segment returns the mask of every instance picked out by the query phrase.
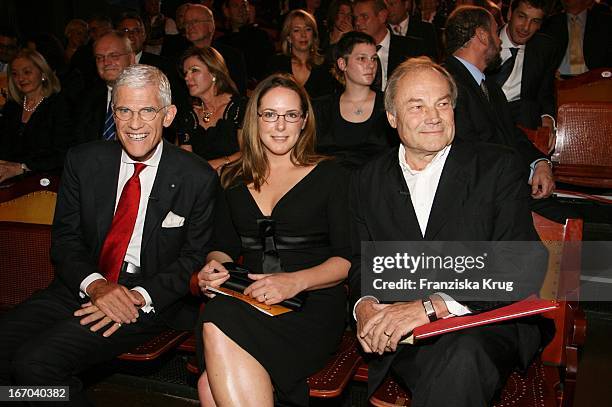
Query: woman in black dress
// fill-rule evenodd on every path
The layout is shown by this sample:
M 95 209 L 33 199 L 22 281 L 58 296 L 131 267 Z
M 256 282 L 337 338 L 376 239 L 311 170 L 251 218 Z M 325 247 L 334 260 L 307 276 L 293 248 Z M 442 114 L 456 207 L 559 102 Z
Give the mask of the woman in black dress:
M 383 92 L 374 92 L 370 87 L 375 78 L 377 67 L 377 54 L 374 40 L 368 34 L 352 31 L 344 35 L 334 48 L 335 76 L 346 87 L 342 93 L 325 96 L 314 100 L 313 104 L 317 125 L 317 152 L 336 156 L 341 164 L 350 169 L 357 168 L 397 142 L 397 136 L 388 123 L 385 112 Z
M 192 109 L 179 115 L 178 124 L 179 144 L 183 149 L 194 152 L 206 160 L 216 170 L 236 160 L 240 157 L 238 134 L 242 125 L 245 105 L 245 99 L 240 96 L 236 87 L 230 76 L 222 56 L 212 47 L 201 48 L 192 47 L 183 54 L 181 64 L 188 89 L 195 102 Z
M 52 172 L 61 170 L 65 153 L 73 143 L 73 132 L 69 106 L 61 94 L 59 81 L 42 55 L 34 50 L 22 49 L 8 66 L 8 76 L 9 102 L 5 105 L 0 118 L 0 182 L 29 171 L 44 172 Z
M 348 274 L 350 250 L 347 208 L 347 174 L 335 162 L 314 154 L 315 129 L 310 102 L 303 88 L 288 74 L 275 74 L 262 81 L 254 91 L 246 110 L 243 138 L 243 156 L 223 170 L 221 178 L 223 189 L 218 197 L 213 249 L 198 276 L 201 288 L 220 286 L 230 277 L 224 264 L 243 257 L 244 265 L 254 272 L 249 277 L 254 281 L 243 293 L 262 303 L 275 304 L 301 293 L 307 293 L 302 309 L 273 317 L 268 316 L 247 303 L 232 297 L 218 295 L 205 305 L 196 333 L 203 335 L 203 352 L 206 370 L 197 384 L 202 405 L 272 406 L 275 397 L 277 405 L 304 406 L 308 404 L 307 377 L 322 368 L 339 343 L 345 324 L 346 296 L 342 282 Z
M 280 35 L 282 43 L 282 53 L 273 56 L 269 62 L 268 72 L 273 73 L 280 72 L 291 73 L 299 84 L 303 85 L 311 98 L 322 96 L 332 92 L 337 85 L 329 72 L 329 67 L 325 62 L 323 56 L 319 54 L 319 35 L 316 21 L 312 15 L 302 9 L 297 9 L 290 12 L 284 20 L 283 27 Z

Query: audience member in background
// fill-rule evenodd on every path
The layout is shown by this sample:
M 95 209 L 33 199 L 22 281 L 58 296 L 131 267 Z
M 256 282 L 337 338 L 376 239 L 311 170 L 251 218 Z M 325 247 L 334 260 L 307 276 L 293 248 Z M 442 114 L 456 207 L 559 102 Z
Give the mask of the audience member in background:
M 111 103 L 111 93 L 115 81 L 126 67 L 134 64 L 135 58 L 129 38 L 116 31 L 111 31 L 100 38 L 95 42 L 93 54 L 96 62 L 98 77 L 96 81 L 90 84 L 82 91 L 81 102 L 77 107 L 76 136 L 79 143 L 95 140 L 115 140 L 116 134 Z
M 384 91 L 387 81 L 394 69 L 407 58 L 423 55 L 427 55 L 434 58 L 434 55 L 428 55 L 424 42 L 421 38 L 411 37 L 403 37 L 391 33 L 386 24 L 388 13 L 387 7 L 384 0 L 356 0 L 353 7 L 354 23 L 355 29 L 371 36 L 375 40 L 377 47 L 377 53 L 379 58 L 380 68 L 372 86 L 376 90 Z
M 0 116 L 8 97 L 8 80 L 7 78 L 8 66 L 18 51 L 18 43 L 19 43 L 17 35 L 15 31 L 9 28 L 4 27 L 0 27 Z
M 147 34 L 147 39 L 145 43 L 145 50 L 156 55 L 160 55 L 162 50 L 165 35 L 177 35 L 179 32 L 173 19 L 161 13 L 161 0 L 144 0 L 144 22 Z
M 385 114 L 384 93 L 373 91 L 370 87 L 375 77 L 377 66 L 376 46 L 373 38 L 364 33 L 354 31 L 345 34 L 334 48 L 334 74 L 337 80 L 344 85 L 344 91 L 340 94 L 329 95 L 313 100 L 317 129 L 317 152 L 334 156 L 344 166 L 351 169 L 360 167 L 367 161 L 397 142 Z
M 255 24 L 250 23 L 251 19 L 255 9 L 247 0 L 225 0 L 223 3 L 223 12 L 226 18 L 228 24 L 227 31 L 217 40 L 221 43 L 226 44 L 241 51 L 245 57 L 247 70 L 247 75 L 249 83 L 255 83 L 263 79 L 266 73 L 266 68 L 265 63 L 274 53 L 274 45 L 270 39 L 268 33 Z
M 311 98 L 322 96 L 333 92 L 336 86 L 335 82 L 329 72 L 329 67 L 319 53 L 319 38 L 317 24 L 313 16 L 303 10 L 299 9 L 290 12 L 285 19 L 281 33 L 282 53 L 273 56 L 269 61 L 268 68 L 269 73 L 283 72 L 292 74 L 298 83 L 304 87 Z
M 421 38 L 423 41 L 427 55 L 432 55 L 436 60 L 440 54 L 438 50 L 438 41 L 435 26 L 430 23 L 421 21 L 420 19 L 411 17 L 413 6 L 413 0 L 386 0 L 388 12 L 387 22 L 393 34 L 401 36 L 407 36 Z
M 39 32 L 25 37 L 24 41 L 25 47 L 38 52 L 43 56 L 51 68 L 55 73 L 63 84 L 63 80 L 68 68 L 65 62 L 64 52 L 64 48 L 60 40 L 52 34 L 45 32 Z
M 65 48 L 64 56 L 66 64 L 70 64 L 72 57 L 76 51 L 87 43 L 89 39 L 88 26 L 87 22 L 81 19 L 72 19 L 67 24 L 64 31 L 64 35 L 67 41 Z
M 352 11 L 352 2 L 349 0 L 334 0 L 328 8 L 327 22 L 328 28 L 328 36 L 322 36 L 320 47 L 325 53 L 326 59 L 330 60 L 332 56 L 331 46 L 337 43 L 344 34 L 353 30 Z
M 93 44 L 101 37 L 112 30 L 112 21 L 106 16 L 97 15 L 88 20 L 89 33 L 90 39 L 88 43 L 80 48 L 74 53 L 70 63 L 70 70 L 72 71 L 76 70 L 78 74 L 82 77 L 83 87 L 84 89 L 97 79 L 97 73 L 96 62 L 93 55 Z
M 612 67 L 612 15 L 608 12 L 602 12 L 589 9 L 593 2 L 592 0 L 562 0 L 564 12 L 551 16 L 546 22 L 543 32 L 549 34 L 560 44 L 561 52 L 558 62 L 558 68 L 562 76 L 574 76 L 596 68 Z
M 181 57 L 181 65 L 189 93 L 196 102 L 191 110 L 181 113 L 178 119 L 179 144 L 182 148 L 195 153 L 208 161 L 213 169 L 218 170 L 236 160 L 240 157 L 238 136 L 242 123 L 246 101 L 240 96 L 234 83 L 231 79 L 223 58 L 213 47 L 198 48 L 192 47 Z
M 206 303 L 196 329 L 200 356 L 203 350 L 205 370 L 197 384 L 200 400 L 203 406 L 309 406 L 307 378 L 323 367 L 338 345 L 344 331 L 346 314 L 346 293 L 342 283 L 346 279 L 350 265 L 347 259 L 350 254 L 348 214 L 348 175 L 334 162 L 314 153 L 315 126 L 308 94 L 290 75 L 278 74 L 264 79 L 253 92 L 245 115 L 242 158 L 223 170 L 221 177 L 222 188 L 217 199 L 213 250 L 207 257 L 207 263 L 198 275 L 199 285 L 206 294 L 208 286 L 217 287 L 228 279 L 227 268 L 222 264 L 243 258 L 243 264 L 254 272 L 248 276 L 254 281 L 243 293 L 260 302 L 271 306 L 304 292 L 307 297 L 300 310 L 273 317 L 234 297 L 218 295 Z
M 10 64 L 8 77 L 9 99 L 0 118 L 0 182 L 29 171 L 42 172 L 58 171 L 62 168 L 65 153 L 73 143 L 73 134 L 69 108 L 60 91 L 60 82 L 40 53 L 26 48 L 18 52 Z
M 197 48 L 214 47 L 223 57 L 229 70 L 231 77 L 241 94 L 245 94 L 247 79 L 246 65 L 243 54 L 239 50 L 218 41 L 214 41 L 215 25 L 213 13 L 208 7 L 197 4 L 191 4 L 188 8 L 185 14 L 185 18 L 186 38 Z
M 513 0 L 510 7 L 508 23 L 500 31 L 502 63 L 500 69 L 494 72 L 492 76 L 501 87 L 509 103 L 514 122 L 528 128 L 535 129 L 540 126 L 548 127 L 554 129 L 555 104 L 554 93 L 554 78 L 559 50 L 553 38 L 538 32 L 546 16 L 546 0 Z
M 177 29 L 179 33 L 179 35 L 185 35 L 185 30 L 184 19 L 185 13 L 190 4 L 191 3 L 183 3 L 178 6 L 175 11 L 175 21 Z

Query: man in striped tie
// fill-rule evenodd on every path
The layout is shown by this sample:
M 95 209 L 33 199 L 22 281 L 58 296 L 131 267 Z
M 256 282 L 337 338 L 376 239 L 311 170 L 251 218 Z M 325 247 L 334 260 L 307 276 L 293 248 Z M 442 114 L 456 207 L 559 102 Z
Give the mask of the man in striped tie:
M 93 84 L 88 84 L 80 96 L 80 103 L 77 110 L 77 123 L 76 127 L 77 137 L 79 143 L 102 139 L 108 141 L 116 139 L 116 130 L 113 117 L 113 113 L 110 105 L 112 88 L 114 83 L 125 68 L 135 63 L 135 56 L 129 38 L 115 31 L 111 31 L 98 39 L 93 47 L 97 70 L 100 80 Z

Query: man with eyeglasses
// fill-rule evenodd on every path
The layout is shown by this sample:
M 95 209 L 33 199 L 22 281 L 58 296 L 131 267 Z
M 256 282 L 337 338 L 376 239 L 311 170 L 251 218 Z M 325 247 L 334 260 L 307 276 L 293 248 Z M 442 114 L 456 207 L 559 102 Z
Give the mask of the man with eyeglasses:
M 132 349 L 169 327 L 186 330 L 194 326 L 198 308 L 184 302 L 192 272 L 202 267 L 210 247 L 214 195 L 217 188 L 216 175 L 204 160 L 161 140 L 162 129 L 171 123 L 176 113 L 168 80 L 159 69 L 145 65 L 134 65 L 125 69 L 116 81 L 111 98 L 117 130 L 117 141 L 99 141 L 76 147 L 67 154 L 66 165 L 58 197 L 52 235 L 52 258 L 56 267 L 56 278 L 48 288 L 37 293 L 0 319 L 0 385 L 26 385 L 69 386 L 70 406 L 90 406 L 77 375 Z
M 81 93 L 77 107 L 76 134 L 79 143 L 102 139 L 111 140 L 115 139 L 116 132 L 112 117 L 110 105 L 112 88 L 115 81 L 124 69 L 135 63 L 135 56 L 129 38 L 116 31 L 111 31 L 98 39 L 95 43 L 93 52 L 98 75 L 100 80 L 88 85 Z
M 186 9 L 184 20 L 186 38 L 190 41 L 192 45 L 198 48 L 213 47 L 223 56 L 231 77 L 234 81 L 240 93 L 244 94 L 246 89 L 247 75 L 245 60 L 242 52 L 235 48 L 218 41 L 213 41 L 215 30 L 215 25 L 213 13 L 208 7 L 198 4 L 192 4 Z

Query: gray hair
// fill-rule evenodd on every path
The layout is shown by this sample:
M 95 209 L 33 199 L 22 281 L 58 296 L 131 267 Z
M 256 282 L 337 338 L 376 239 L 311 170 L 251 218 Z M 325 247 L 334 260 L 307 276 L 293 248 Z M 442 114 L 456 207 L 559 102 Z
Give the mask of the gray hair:
M 157 87 L 159 91 L 159 96 L 163 106 L 171 105 L 171 90 L 169 82 L 165 74 L 164 74 L 158 69 L 152 66 L 141 64 L 137 64 L 126 67 L 115 82 L 112 91 L 112 101 L 115 102 L 117 92 L 120 87 L 124 86 L 130 88 L 143 88 L 150 85 Z
M 451 101 L 453 108 L 455 107 L 458 93 L 456 84 L 453 78 L 446 69 L 432 61 L 429 57 L 422 56 L 415 58 L 409 58 L 395 69 L 388 80 L 384 98 L 385 108 L 388 112 L 395 116 L 396 112 L 395 102 L 398 91 L 399 84 L 405 76 L 419 72 L 428 70 L 437 72 L 445 78 L 449 86 Z

